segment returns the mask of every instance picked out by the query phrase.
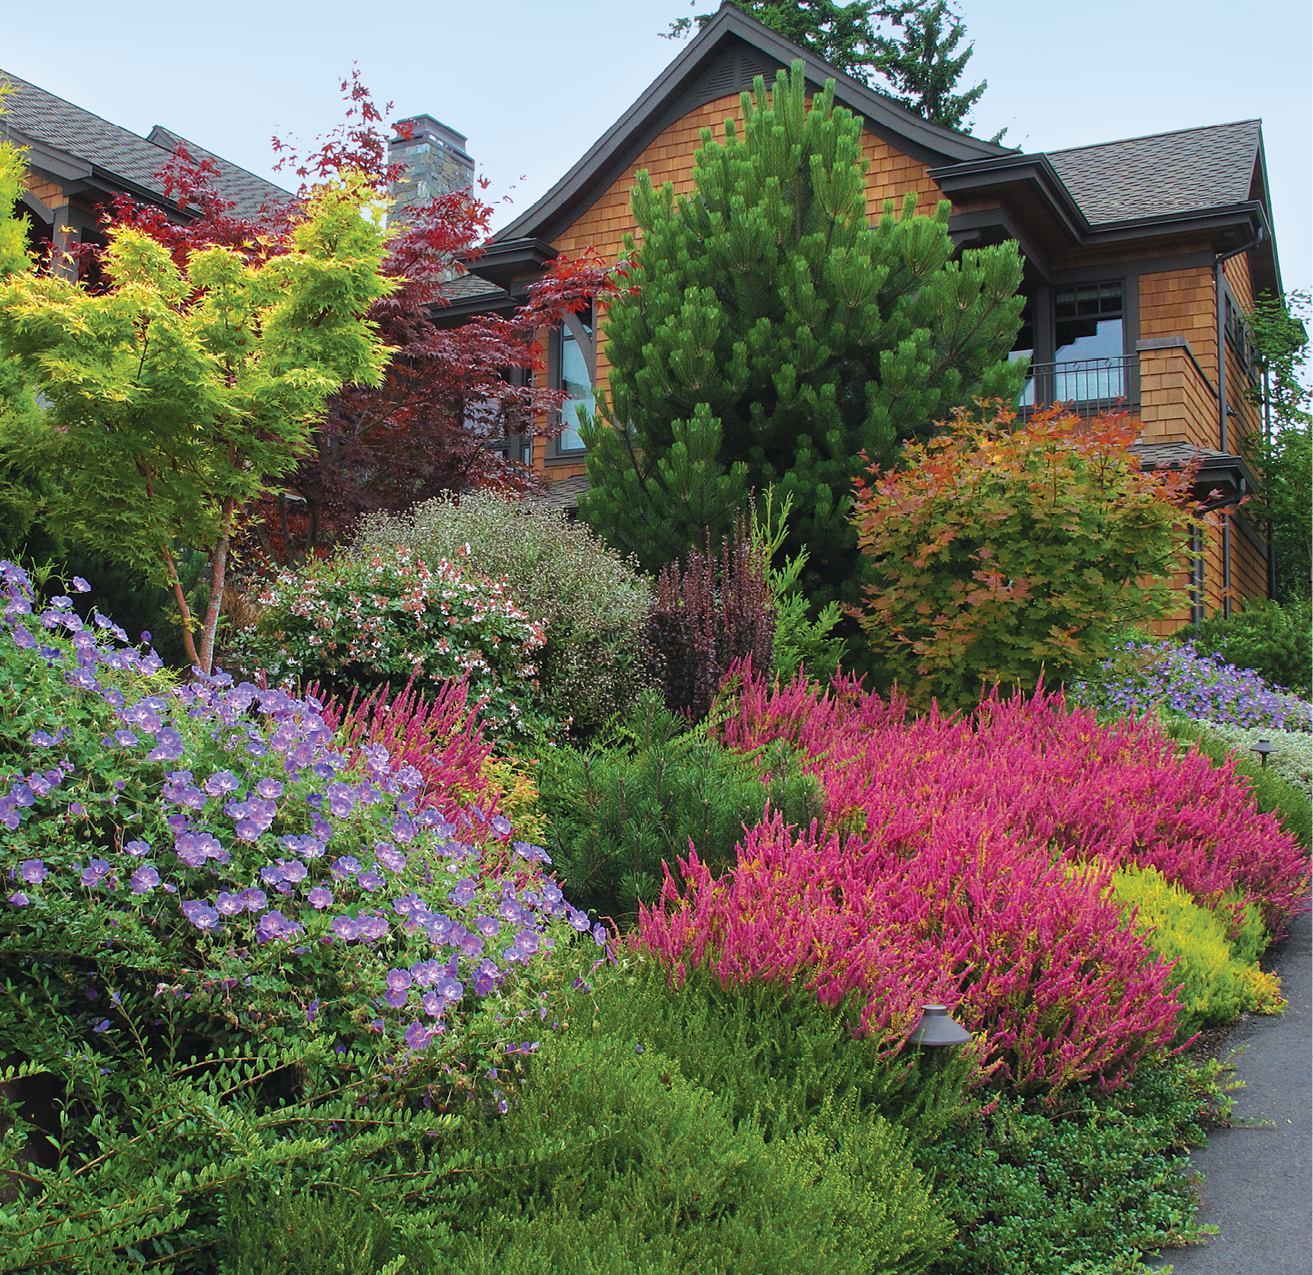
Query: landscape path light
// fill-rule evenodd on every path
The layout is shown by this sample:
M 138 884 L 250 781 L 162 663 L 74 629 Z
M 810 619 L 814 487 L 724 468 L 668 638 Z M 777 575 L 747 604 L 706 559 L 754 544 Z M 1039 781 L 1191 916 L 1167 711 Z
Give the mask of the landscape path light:
M 941 1047 L 961 1045 L 972 1041 L 972 1036 L 969 1031 L 950 1016 L 944 1004 L 923 1004 L 921 1017 L 909 1040 L 912 1044 L 929 1047 Z
M 1265 739 L 1261 739 L 1249 750 L 1260 755 L 1262 767 L 1265 768 L 1267 761 L 1269 755 L 1276 750 L 1269 740 Z

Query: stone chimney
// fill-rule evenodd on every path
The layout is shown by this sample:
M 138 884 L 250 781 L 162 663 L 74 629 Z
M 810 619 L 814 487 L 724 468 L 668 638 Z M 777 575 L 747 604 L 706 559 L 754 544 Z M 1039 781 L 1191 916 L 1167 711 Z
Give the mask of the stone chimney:
M 389 163 L 406 165 L 406 171 L 391 188 L 396 210 L 459 190 L 469 190 L 473 184 L 475 167 L 473 159 L 465 150 L 467 138 L 427 114 L 395 122 L 396 135 L 389 140 Z

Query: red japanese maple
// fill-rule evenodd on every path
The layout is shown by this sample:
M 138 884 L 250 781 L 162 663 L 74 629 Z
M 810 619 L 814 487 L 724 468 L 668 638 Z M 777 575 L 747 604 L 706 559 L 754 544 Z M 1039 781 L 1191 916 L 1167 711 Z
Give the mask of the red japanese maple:
M 449 287 L 481 254 L 493 209 L 472 191 L 458 191 L 406 207 L 395 226 L 384 270 L 403 284 L 374 306 L 370 316 L 394 353 L 385 382 L 377 390 L 348 385 L 331 400 L 312 447 L 279 496 L 266 502 L 249 524 L 253 540 L 269 559 L 285 564 L 316 553 L 365 511 L 402 508 L 440 493 L 475 488 L 527 489 L 533 482 L 526 468 L 491 445 L 509 435 L 559 432 L 558 410 L 565 396 L 543 382 L 540 334 L 614 289 L 621 276 L 590 251 L 554 263 L 511 313 L 478 315 L 457 326 L 442 325 Z M 274 139 L 280 169 L 291 171 L 303 183 L 298 194 L 244 216 L 216 188 L 217 165 L 209 157 L 192 157 L 182 145 L 160 172 L 169 197 L 194 214 L 185 224 L 171 219 L 162 209 L 119 198 L 111 219 L 133 225 L 165 244 L 180 262 L 200 248 L 218 244 L 261 259 L 284 253 L 300 214 L 307 183 L 350 170 L 364 174 L 384 199 L 403 166 L 389 164 L 383 115 L 355 70 L 341 85 L 347 108 L 346 122 L 304 158 L 287 142 Z

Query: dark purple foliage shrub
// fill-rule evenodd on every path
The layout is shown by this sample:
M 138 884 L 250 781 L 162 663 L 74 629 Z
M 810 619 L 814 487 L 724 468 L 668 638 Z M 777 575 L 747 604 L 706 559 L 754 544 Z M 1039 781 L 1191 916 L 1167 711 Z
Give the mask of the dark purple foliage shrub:
M 696 721 L 705 718 L 723 678 L 734 661 L 748 659 L 755 668 L 770 669 L 774 634 L 774 611 L 767 584 L 765 559 L 740 522 L 735 535 L 724 540 L 719 557 L 711 552 L 689 554 L 683 565 L 675 561 L 662 568 L 649 630 L 651 641 L 662 660 L 664 694 L 669 708 Z

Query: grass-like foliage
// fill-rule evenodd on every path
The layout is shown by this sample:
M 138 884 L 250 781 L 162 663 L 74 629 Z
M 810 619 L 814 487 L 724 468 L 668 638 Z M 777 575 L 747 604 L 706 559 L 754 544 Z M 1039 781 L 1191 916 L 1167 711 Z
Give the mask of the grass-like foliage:
M 601 543 L 587 527 L 525 501 L 489 492 L 468 492 L 459 498 L 428 501 L 399 516 L 376 514 L 363 519 L 349 553 L 365 560 L 403 544 L 430 563 L 467 553 L 469 566 L 489 577 L 506 579 L 510 594 L 525 611 L 544 622 L 545 645 L 536 653 L 541 675 L 539 693 L 545 712 L 581 731 L 593 730 L 629 708 L 638 692 L 651 683 L 650 657 L 643 636 L 651 598 L 651 584 L 618 554 Z
M 441 1113 L 491 1060 L 505 1066 L 533 1046 L 561 982 L 554 949 L 589 923 L 542 873 L 543 851 L 515 839 L 504 815 L 443 808 L 418 771 L 367 745 L 342 750 L 312 703 L 216 675 L 178 684 L 99 613 L 87 626 L 63 596 L 38 609 L 23 571 L 5 562 L 0 644 L 0 864 L 8 893 L 0 912 L 0 1057 L 24 1065 L 0 1092 L 4 1166 L 19 1193 L 3 1214 L 0 1271 L 46 1268 L 118 1273 L 131 1249 L 164 1263 L 172 1247 L 202 1250 L 214 1244 L 215 1200 L 227 1187 L 312 1158 L 395 1162 L 394 1196 L 420 1195 L 445 1175 Z
M 805 825 L 822 813 L 820 786 L 804 772 L 794 749 L 774 743 L 753 756 L 729 749 L 668 711 L 653 692 L 646 694 L 631 715 L 587 751 L 571 748 L 544 750 L 536 772 L 542 807 L 552 821 L 547 843 L 559 878 L 576 904 L 616 918 L 634 916 L 640 903 L 654 900 L 663 879 L 662 865 L 687 855 L 692 844 L 703 861 L 719 871 L 733 862 L 736 845 L 769 806 L 794 824 Z
M 431 689 L 464 677 L 482 706 L 482 717 L 489 730 L 524 729 L 538 671 L 537 654 L 545 641 L 542 623 L 519 606 L 504 581 L 481 575 L 460 555 L 427 561 L 404 545 L 368 557 L 313 561 L 296 571 L 280 573 L 259 596 L 256 622 L 236 634 L 228 654 L 239 669 L 289 691 L 311 680 L 341 694 L 391 683 L 398 688 L 410 678 Z

